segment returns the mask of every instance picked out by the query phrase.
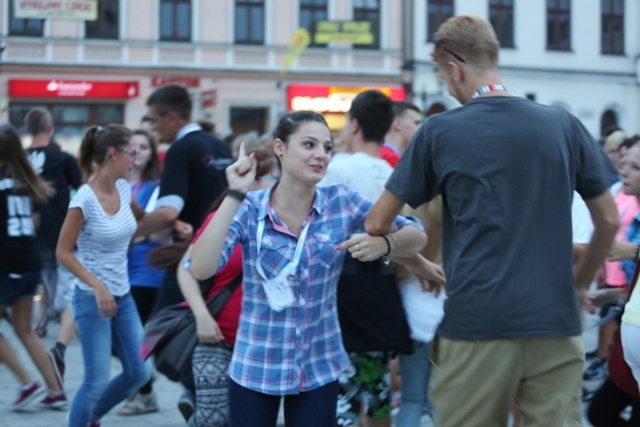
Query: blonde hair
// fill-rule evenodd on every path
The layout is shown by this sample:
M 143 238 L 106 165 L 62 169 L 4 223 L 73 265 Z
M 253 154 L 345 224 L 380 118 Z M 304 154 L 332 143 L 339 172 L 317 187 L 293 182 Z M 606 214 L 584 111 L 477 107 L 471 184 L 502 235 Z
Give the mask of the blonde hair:
M 481 18 L 473 16 L 455 16 L 444 22 L 439 28 L 437 34 L 437 41 L 431 54 L 432 58 L 438 65 L 442 66 L 455 57 L 452 52 L 463 58 L 466 65 L 478 71 L 497 70 L 500 44 L 493 28 L 489 22 Z

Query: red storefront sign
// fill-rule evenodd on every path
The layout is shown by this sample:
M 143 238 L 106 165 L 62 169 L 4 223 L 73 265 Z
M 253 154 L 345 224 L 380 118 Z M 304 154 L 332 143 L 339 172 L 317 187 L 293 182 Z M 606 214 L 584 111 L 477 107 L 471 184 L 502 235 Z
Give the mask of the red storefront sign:
M 117 81 L 119 82 L 105 81 L 69 80 L 54 79 L 50 80 L 29 80 L 9 79 L 9 96 L 15 98 L 77 98 L 100 99 L 124 99 L 137 97 L 139 94 L 139 85 L 137 81 Z
M 179 84 L 187 88 L 198 88 L 200 85 L 200 81 L 198 77 L 184 77 L 176 76 L 172 77 L 158 76 L 152 76 L 151 81 L 151 86 L 154 87 L 162 86 L 171 83 Z
M 322 113 L 344 113 L 348 112 L 352 101 L 358 93 L 370 89 L 375 89 L 380 91 L 395 101 L 406 101 L 406 94 L 404 89 L 400 87 L 347 87 L 316 85 L 301 85 L 289 85 L 287 92 L 288 109 L 293 111 L 304 110 L 310 110 Z

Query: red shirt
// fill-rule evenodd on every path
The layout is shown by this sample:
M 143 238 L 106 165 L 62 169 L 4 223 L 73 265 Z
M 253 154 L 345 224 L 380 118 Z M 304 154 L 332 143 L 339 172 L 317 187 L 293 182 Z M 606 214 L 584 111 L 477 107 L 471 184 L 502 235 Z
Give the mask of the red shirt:
M 235 290 L 226 304 L 215 318 L 224 337 L 223 341 L 228 344 L 234 345 L 236 337 L 236 331 L 238 327 L 242 298 L 242 283 Z M 226 265 L 213 276 L 214 285 L 208 293 L 206 300 L 207 303 L 223 288 L 235 279 L 238 275 L 242 273 L 242 249 L 241 245 L 236 245 Z M 215 214 L 215 212 L 211 212 L 207 217 L 198 231 L 197 231 L 193 241 L 195 243 Z
M 379 154 L 380 158 L 386 161 L 391 167 L 395 168 L 400 158 L 400 156 L 391 148 L 387 146 L 382 146 L 379 150 Z

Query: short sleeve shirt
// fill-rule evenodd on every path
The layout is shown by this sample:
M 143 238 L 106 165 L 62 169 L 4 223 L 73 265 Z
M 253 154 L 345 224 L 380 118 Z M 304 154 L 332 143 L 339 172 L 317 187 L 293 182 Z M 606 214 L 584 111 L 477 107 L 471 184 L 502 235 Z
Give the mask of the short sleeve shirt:
M 611 162 L 578 120 L 561 108 L 544 106 L 518 97 L 482 97 L 471 101 L 460 108 L 432 116 L 417 132 L 386 186 L 393 193 L 415 208 L 442 193 L 443 207 L 443 256 L 449 296 L 439 333 L 445 338 L 465 340 L 512 339 L 579 335 L 581 331 L 580 313 L 575 293 L 572 269 L 572 241 L 571 202 L 574 189 L 586 200 L 602 195 L 611 181 Z
M 78 259 L 83 266 L 101 281 L 114 296 L 122 296 L 129 292 L 130 288 L 128 275 L 127 252 L 137 224 L 131 208 L 131 189 L 126 180 L 122 179 L 115 182 L 120 198 L 120 207 L 116 215 L 108 215 L 104 210 L 93 190 L 88 184 L 83 185 L 71 201 L 69 209 L 79 208 L 84 218 L 84 223 L 77 239 Z M 76 278 L 76 284 L 80 289 L 92 291 L 90 286 Z

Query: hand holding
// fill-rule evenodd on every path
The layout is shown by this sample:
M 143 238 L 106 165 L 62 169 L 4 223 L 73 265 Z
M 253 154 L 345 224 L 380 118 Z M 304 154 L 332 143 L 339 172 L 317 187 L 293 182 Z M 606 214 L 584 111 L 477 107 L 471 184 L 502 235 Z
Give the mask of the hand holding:
M 367 234 L 360 234 L 352 237 L 338 246 L 338 250 L 342 250 L 346 249 L 354 259 L 365 262 L 374 261 L 383 256 L 387 253 L 388 247 L 385 239 L 381 236 L 371 236 Z
M 224 338 L 220 330 L 219 326 L 213 317 L 207 313 L 201 316 L 196 317 L 196 332 L 199 340 L 204 343 L 211 344 L 215 344 L 219 342 Z

